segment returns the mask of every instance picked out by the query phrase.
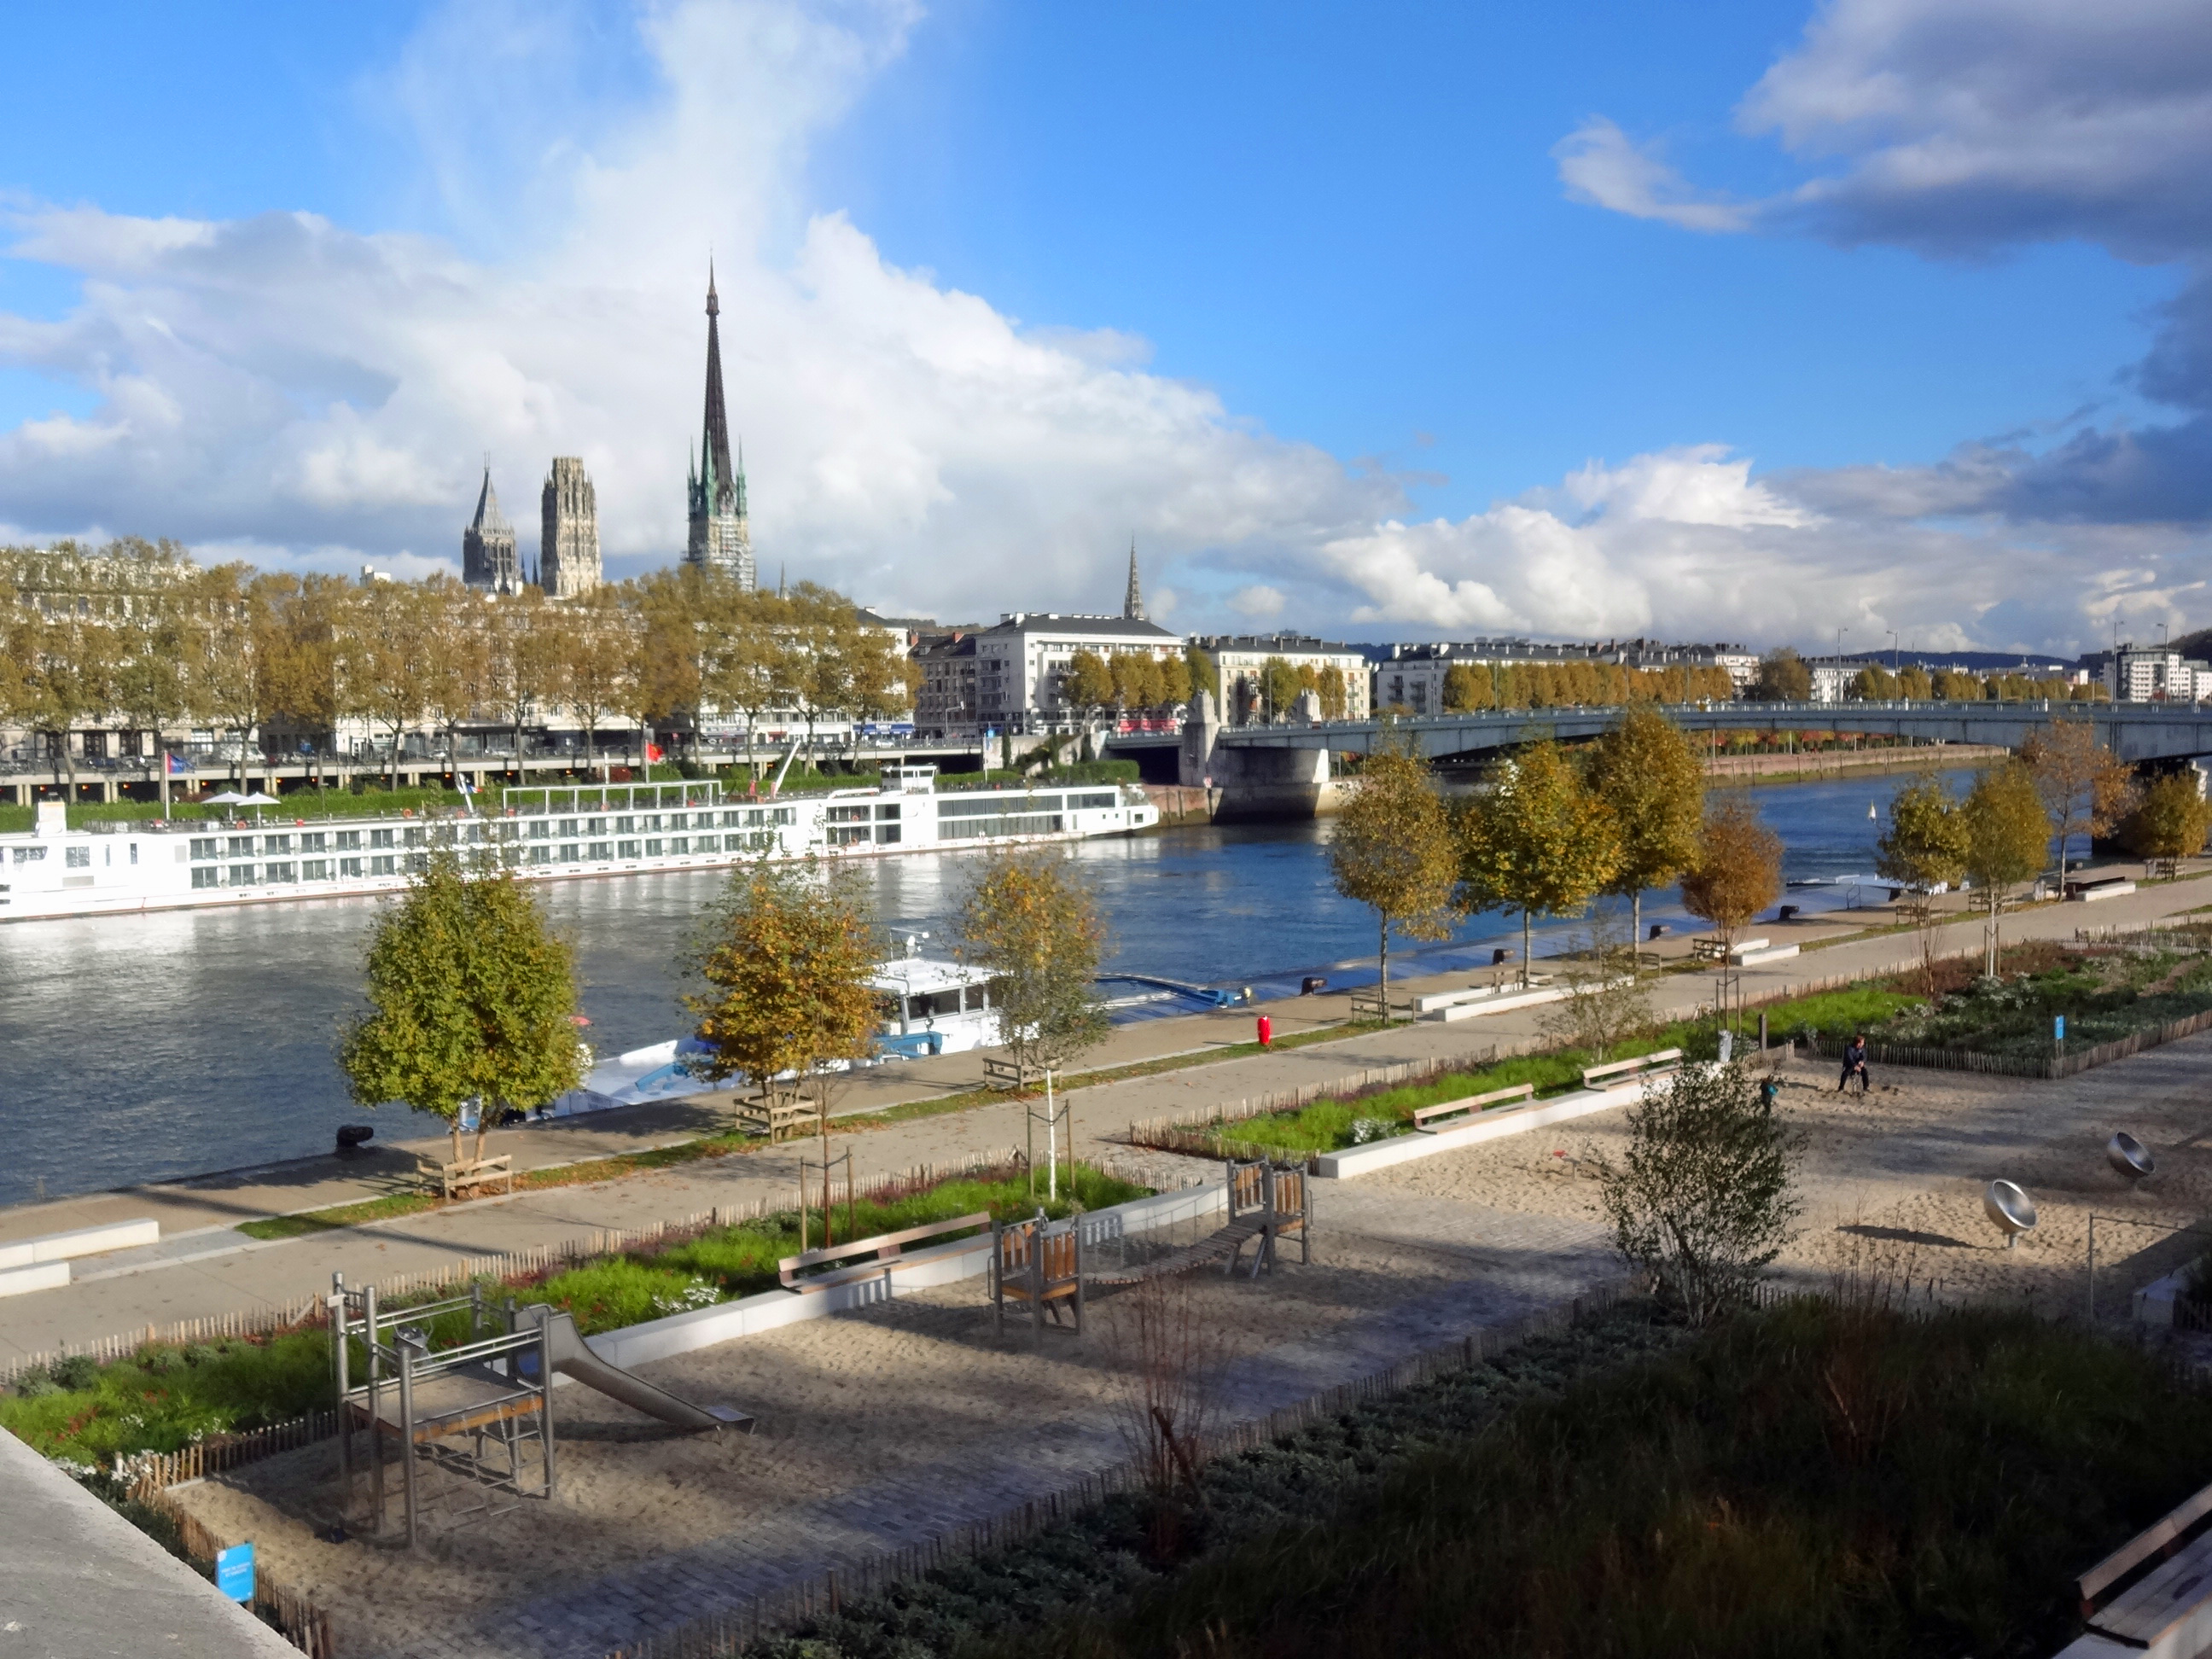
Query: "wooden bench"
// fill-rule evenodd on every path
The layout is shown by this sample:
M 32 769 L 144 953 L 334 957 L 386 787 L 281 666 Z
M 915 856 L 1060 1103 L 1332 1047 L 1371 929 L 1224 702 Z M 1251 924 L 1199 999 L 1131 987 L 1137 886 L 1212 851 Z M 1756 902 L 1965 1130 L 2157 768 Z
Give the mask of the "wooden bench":
M 783 1288 L 804 1295 L 881 1273 L 886 1264 L 897 1262 L 908 1245 L 981 1228 L 992 1223 L 989 1212 L 981 1212 L 940 1222 L 861 1239 L 842 1246 L 825 1247 L 779 1260 L 779 1279 Z M 855 1256 L 871 1259 L 827 1273 L 808 1273 L 807 1269 L 853 1260 Z
M 1376 992 L 1353 992 L 1351 1000 L 1353 1018 L 1366 1018 L 1383 1019 L 1393 1014 L 1403 1014 L 1412 1017 L 1419 1012 L 1413 999 L 1392 1000 L 1386 1007 L 1384 1000 Z
M 1063 1307 L 1072 1311 L 1073 1334 L 1082 1332 L 1084 1297 L 1080 1228 L 1075 1219 L 1050 1224 L 1041 1214 L 1029 1220 L 1002 1224 L 993 1221 L 989 1290 L 994 1310 L 994 1333 L 1002 1335 L 1007 1303 L 1019 1303 L 1029 1313 L 1033 1339 L 1040 1340 L 1047 1318 L 1058 1326 Z
M 1678 1069 L 1683 1053 L 1679 1048 L 1668 1048 L 1646 1055 L 1583 1069 L 1582 1077 L 1585 1089 L 1603 1090 L 1623 1086 Z
M 792 1133 L 805 1133 L 816 1123 L 817 1115 L 814 1105 L 795 1097 L 775 1102 L 763 1094 L 739 1099 L 734 1111 L 739 1126 L 766 1135 L 772 1144 Z
M 2190 1539 L 2191 1531 L 2212 1513 L 2212 1487 L 2209 1486 L 2084 1573 L 2077 1580 L 2081 1611 L 2091 1631 L 2136 1648 L 2152 1648 L 2176 1625 L 2196 1616 L 2212 1596 L 2212 1533 Z M 2097 1604 L 2112 1589 L 2146 1564 L 2156 1562 L 2149 1572 L 2113 1596 L 2100 1611 Z
M 1534 1084 L 1524 1084 L 1415 1109 L 1411 1115 L 1414 1128 L 1417 1133 L 1437 1133 L 1437 1123 L 1462 1113 L 1478 1113 L 1488 1107 L 1504 1101 L 1532 1099 L 1534 1092 Z
M 447 1200 L 499 1183 L 511 1194 L 513 1177 L 510 1154 L 494 1158 L 466 1160 L 440 1165 L 442 1196 Z

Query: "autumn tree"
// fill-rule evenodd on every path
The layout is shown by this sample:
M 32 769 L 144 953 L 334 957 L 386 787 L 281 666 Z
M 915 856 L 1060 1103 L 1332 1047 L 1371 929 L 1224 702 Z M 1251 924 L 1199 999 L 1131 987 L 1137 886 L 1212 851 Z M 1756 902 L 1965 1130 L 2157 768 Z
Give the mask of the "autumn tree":
M 686 1006 L 698 1019 L 695 1035 L 707 1048 L 706 1074 L 716 1080 L 741 1076 L 760 1092 L 771 1111 L 794 1101 L 811 1081 L 816 1087 L 824 1165 L 824 1211 L 827 1215 L 828 1068 L 868 1057 L 881 1017 L 871 981 L 880 951 L 866 879 L 853 869 L 777 864 L 763 860 L 733 869 L 722 895 L 709 908 L 694 942 L 691 965 L 708 990 L 687 995 Z
M 1469 664 L 1455 662 L 1447 668 L 1441 692 L 1443 709 L 1449 713 L 1468 712 L 1487 707 L 1491 700 L 1491 690 L 1487 673 Z
M 1932 682 L 1925 669 L 1917 665 L 1904 666 L 1898 673 L 1899 694 L 1902 698 L 1917 701 L 1929 701 L 1933 696 Z
M 400 756 L 407 732 L 422 723 L 427 708 L 432 643 L 418 590 L 411 584 L 372 581 L 353 591 L 347 603 L 344 635 L 337 653 L 340 705 L 389 733 L 388 779 L 396 788 Z
M 1771 651 L 1760 664 L 1752 696 L 1759 701 L 1804 702 L 1810 699 L 1812 690 L 1810 670 L 1796 652 L 1790 647 L 1784 645 Z
M 1103 655 L 1085 648 L 1073 652 L 1060 689 L 1062 698 L 1082 719 L 1088 720 L 1098 710 L 1111 705 L 1115 698 L 1112 670 Z
M 1357 788 L 1334 824 L 1329 847 L 1332 875 L 1338 892 L 1375 910 L 1377 921 L 1381 1006 L 1386 1024 L 1390 1019 L 1389 945 L 1393 928 L 1412 939 L 1447 938 L 1456 916 L 1453 892 L 1457 873 L 1457 850 L 1449 817 L 1422 763 L 1401 749 L 1384 748 L 1369 757 L 1360 773 Z
M 2146 861 L 2147 875 L 2153 863 L 2166 865 L 2169 873 L 2179 860 L 2203 852 L 2212 825 L 2212 802 L 2206 801 L 2198 776 L 2192 772 L 2175 772 L 2160 776 L 2143 791 L 2139 803 L 2121 826 L 2124 842 L 2131 852 Z
M 1877 842 L 1876 872 L 1898 885 L 1900 906 L 1921 939 L 1924 983 L 1931 997 L 1935 992 L 1933 923 L 1936 890 L 1956 885 L 1963 877 L 1970 851 L 1969 828 L 1940 779 L 1930 770 L 1899 790 L 1891 802 L 1888 827 Z
M 1170 708 L 1188 704 L 1193 699 L 1194 694 L 1189 658 L 1183 654 L 1172 654 L 1158 660 L 1161 704 Z
M 554 611 L 538 587 L 532 585 L 514 594 L 502 596 L 489 606 L 485 614 L 486 702 L 509 729 L 518 765 L 522 757 L 524 726 L 557 695 L 560 678 L 559 643 L 553 629 Z
M 391 1100 L 448 1120 L 455 1162 L 460 1162 L 464 1107 L 477 1103 L 475 1158 L 482 1159 L 486 1133 L 508 1110 L 535 1110 L 581 1084 L 585 1062 L 574 1029 L 576 991 L 573 949 L 553 931 L 538 896 L 507 872 L 465 870 L 454 854 L 441 852 L 411 878 L 404 896 L 386 908 L 371 932 L 366 951 L 366 994 L 372 1009 L 343 1028 L 337 1059 L 355 1102 L 369 1108 Z
M 1682 876 L 1681 887 L 1686 910 L 1713 925 L 1722 946 L 1720 968 L 1723 973 L 1738 935 L 1759 911 L 1775 902 L 1783 889 L 1781 838 L 1762 823 L 1750 803 L 1741 796 L 1731 796 L 1708 808 L 1701 831 L 1696 863 Z
M 1000 1042 L 1012 1054 L 1021 1079 L 1061 1067 L 1104 1037 L 1109 1025 L 1094 984 L 1108 944 L 1096 894 L 1076 865 L 1054 847 L 993 848 L 969 889 L 958 914 L 963 958 L 991 974 L 990 996 Z
M 2046 862 L 2051 839 L 2051 823 L 2029 766 L 2019 758 L 2008 758 L 1981 772 L 1959 811 L 1967 830 L 1966 873 L 1982 895 L 1989 920 L 1985 949 L 1985 975 L 1995 976 L 2000 955 L 1999 920 L 2003 902 L 2014 887 L 2033 878 Z
M 585 765 L 596 769 L 599 764 L 597 732 L 610 715 L 627 708 L 633 700 L 637 658 L 634 642 L 635 619 L 615 589 L 603 586 L 562 602 L 560 608 L 560 697 L 585 729 Z
M 1224 713 L 1222 706 L 1222 690 L 1218 665 L 1212 655 L 1194 644 L 1186 647 L 1183 659 L 1189 683 L 1189 696 L 1194 697 L 1201 691 L 1213 698 L 1218 713 Z
M 1323 717 L 1330 721 L 1346 719 L 1350 701 L 1350 693 L 1344 670 L 1331 665 L 1321 671 L 1318 678 L 1318 695 Z
M 1565 751 L 1549 739 L 1528 744 L 1501 764 L 1489 790 L 1474 799 L 1457 816 L 1460 846 L 1459 902 L 1463 911 L 1494 907 L 1519 914 L 1522 923 L 1521 976 L 1528 981 L 1534 915 L 1577 913 L 1617 877 L 1622 859 L 1621 829 L 1608 804 L 1587 785 Z
M 2062 891 L 2072 836 L 2106 835 L 2132 806 L 2133 777 L 2131 770 L 2097 741 L 2094 726 L 2090 720 L 2054 720 L 2024 743 L 2020 756 L 2030 768 L 2058 842 L 2058 866 Z
M 1694 862 L 1704 807 L 1705 773 L 1696 750 L 1681 729 L 1651 706 L 1634 706 L 1593 744 L 1588 757 L 1587 780 L 1618 827 L 1620 851 L 1619 866 L 1603 890 L 1631 898 L 1631 962 L 1636 962 L 1642 939 L 1640 902 L 1643 890 L 1670 884 Z

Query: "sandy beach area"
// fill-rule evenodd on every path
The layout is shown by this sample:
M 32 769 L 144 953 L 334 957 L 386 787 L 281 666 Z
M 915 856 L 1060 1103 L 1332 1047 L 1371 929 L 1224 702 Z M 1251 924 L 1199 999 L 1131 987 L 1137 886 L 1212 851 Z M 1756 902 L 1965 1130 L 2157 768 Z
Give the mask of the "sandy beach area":
M 1787 1279 L 1818 1286 L 1841 1271 L 1903 1273 L 1943 1301 L 2023 1300 L 2047 1311 L 2087 1308 L 2088 1218 L 2096 1214 L 2100 1323 L 2126 1317 L 2129 1292 L 2212 1245 L 2212 1237 L 2176 1237 L 2168 1230 L 2203 1224 L 2212 1201 L 2212 1041 L 2198 1036 L 2063 1081 L 2028 1080 L 1928 1070 L 1875 1067 L 1872 1092 L 1838 1094 L 1835 1064 L 1805 1060 L 1782 1066 L 1779 1109 L 1804 1135 L 1800 1233 L 1777 1264 Z M 1607 1114 L 1386 1170 L 1362 1183 L 1507 1210 L 1601 1220 L 1593 1161 L 1623 1149 L 1626 1112 Z M 2026 1188 L 2038 1207 L 2038 1225 L 2009 1249 L 1984 1212 L 1984 1191 L 1996 1178 Z M 2134 1186 L 2109 1167 L 2104 1146 L 2113 1130 L 2127 1130 L 2153 1149 L 2157 1172 Z

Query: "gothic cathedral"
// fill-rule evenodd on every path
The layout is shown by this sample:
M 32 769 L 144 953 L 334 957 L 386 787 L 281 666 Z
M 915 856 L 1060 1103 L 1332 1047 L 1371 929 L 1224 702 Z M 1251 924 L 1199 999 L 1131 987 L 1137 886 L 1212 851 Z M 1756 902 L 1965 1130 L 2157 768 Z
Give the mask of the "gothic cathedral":
M 689 476 L 687 562 L 716 568 L 734 577 L 745 591 L 756 587 L 756 571 L 747 518 L 746 489 L 741 453 L 734 465 L 732 462 L 719 345 L 719 305 L 711 270 L 706 307 L 708 323 L 703 431 L 700 454 Z

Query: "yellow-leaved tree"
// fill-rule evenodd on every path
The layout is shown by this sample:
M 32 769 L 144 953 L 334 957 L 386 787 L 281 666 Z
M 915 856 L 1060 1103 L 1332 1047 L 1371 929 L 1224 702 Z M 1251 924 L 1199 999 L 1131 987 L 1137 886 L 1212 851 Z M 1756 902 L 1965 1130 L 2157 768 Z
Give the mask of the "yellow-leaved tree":
M 1623 857 L 1620 824 L 1609 804 L 1586 783 L 1577 769 L 1557 744 L 1547 738 L 1527 745 L 1500 766 L 1488 792 L 1476 797 L 1457 815 L 1460 849 L 1459 902 L 1464 910 L 1494 907 L 1519 914 L 1522 923 L 1521 978 L 1527 982 L 1534 916 L 1577 915 L 1618 875 Z
M 1401 748 L 1385 746 L 1368 757 L 1359 774 L 1357 789 L 1333 827 L 1329 852 L 1332 873 L 1338 892 L 1375 910 L 1377 921 L 1381 1006 L 1386 1024 L 1390 1021 L 1389 943 L 1393 929 L 1413 939 L 1445 938 L 1456 917 L 1452 894 L 1457 872 L 1457 851 L 1449 816 L 1422 763 Z

